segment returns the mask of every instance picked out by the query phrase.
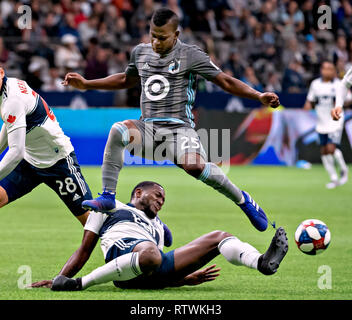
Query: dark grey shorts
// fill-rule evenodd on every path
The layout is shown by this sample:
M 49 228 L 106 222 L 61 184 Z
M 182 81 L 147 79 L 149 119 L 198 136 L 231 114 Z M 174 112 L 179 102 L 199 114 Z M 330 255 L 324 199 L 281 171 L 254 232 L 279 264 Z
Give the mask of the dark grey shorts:
M 206 154 L 199 137 L 196 131 L 192 128 L 184 124 L 165 122 L 146 122 L 142 120 L 132 120 L 142 137 L 142 143 L 140 146 L 130 145 L 127 147 L 131 152 L 131 147 L 133 150 L 133 154 L 147 159 L 151 159 L 157 161 L 170 160 L 177 164 L 181 163 L 183 155 L 187 153 L 197 153 L 201 155 L 204 160 L 207 158 Z

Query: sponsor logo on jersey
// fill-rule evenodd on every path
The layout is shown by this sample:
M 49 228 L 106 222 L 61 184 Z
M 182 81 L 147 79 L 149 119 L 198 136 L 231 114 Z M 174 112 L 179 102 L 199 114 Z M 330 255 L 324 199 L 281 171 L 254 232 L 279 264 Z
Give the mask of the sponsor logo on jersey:
M 15 122 L 16 118 L 16 116 L 10 115 L 9 115 L 7 119 L 7 122 L 11 124 Z
M 164 76 L 160 75 L 153 75 L 147 79 L 144 85 L 144 91 L 146 96 L 149 100 L 156 101 L 160 100 L 166 97 L 170 89 L 170 84 L 169 82 Z

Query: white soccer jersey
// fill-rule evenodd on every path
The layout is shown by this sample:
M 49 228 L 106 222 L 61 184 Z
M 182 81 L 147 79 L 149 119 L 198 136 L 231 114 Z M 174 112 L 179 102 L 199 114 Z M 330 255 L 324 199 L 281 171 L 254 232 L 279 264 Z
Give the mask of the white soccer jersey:
M 348 88 L 351 88 L 352 84 L 352 66 L 347 72 L 343 78 L 343 80 L 346 84 Z
M 24 159 L 35 167 L 42 168 L 46 168 L 50 167 L 63 158 L 69 155 L 74 149 L 70 141 L 70 138 L 65 135 L 60 126 L 55 116 L 43 98 L 30 88 L 26 82 L 15 78 L 4 78 L 0 96 L 0 114 L 6 128 L 7 134 L 18 128 L 26 127 L 26 138 Z
M 163 225 L 159 218 L 150 219 L 143 211 L 139 210 L 132 206 L 124 204 L 121 202 L 116 200 L 116 211 L 109 215 L 98 212 L 91 211 L 84 228 L 100 236 L 101 242 L 101 248 L 105 258 L 110 247 L 116 243 L 118 245 L 120 240 L 124 238 L 146 239 L 155 243 L 161 251 L 163 250 L 164 244 L 164 232 Z
M 334 107 L 337 88 L 340 82 L 340 80 L 336 78 L 333 81 L 325 82 L 320 78 L 313 80 L 310 86 L 309 91 L 307 96 L 307 100 L 315 103 L 315 108 L 317 116 L 317 121 L 316 130 L 318 133 L 325 134 L 333 132 L 343 129 L 344 119 L 343 113 L 339 121 L 334 121 L 331 116 L 331 111 Z

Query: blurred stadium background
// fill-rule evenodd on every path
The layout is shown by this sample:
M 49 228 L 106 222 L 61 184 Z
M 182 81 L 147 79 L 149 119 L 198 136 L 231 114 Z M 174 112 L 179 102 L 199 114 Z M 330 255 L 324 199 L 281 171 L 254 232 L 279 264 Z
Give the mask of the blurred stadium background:
M 284 111 L 276 114 L 263 110 L 257 102 L 237 98 L 223 92 L 211 83 L 199 78 L 197 98 L 194 111 L 198 128 L 231 128 L 231 164 L 262 164 L 295 165 L 297 161 L 320 162 L 317 141 L 318 137 L 314 130 L 315 112 L 295 111 L 291 109 L 302 109 L 310 82 L 319 75 L 320 63 L 326 58 L 336 63 L 338 77 L 342 78 L 346 71 L 352 64 L 352 2 L 347 0 L 318 1 L 266 0 L 128 0 L 78 1 L 65 0 L 47 1 L 15 1 L 5 0 L 0 2 L 0 63 L 6 70 L 8 76 L 24 79 L 45 98 L 52 107 L 61 109 L 58 118 L 65 132 L 71 137 L 81 164 L 100 165 L 102 159 L 98 155 L 103 150 L 109 128 L 113 122 L 129 118 L 138 118 L 140 88 L 110 92 L 79 92 L 62 86 L 61 82 L 67 72 L 75 71 L 90 79 L 103 77 L 125 70 L 131 50 L 137 43 L 149 41 L 148 31 L 149 21 L 154 10 L 166 4 L 181 17 L 181 40 L 187 43 L 197 44 L 207 52 L 215 63 L 223 70 L 259 90 L 276 91 L 279 95 Z M 347 112 L 346 125 L 342 146 L 347 161 L 351 162 L 352 127 L 351 114 Z M 320 16 L 317 9 L 323 5 L 330 6 L 332 14 L 331 29 L 320 30 L 317 23 Z M 32 29 L 18 29 L 19 7 L 29 5 L 32 12 L 31 21 Z M 87 142 L 97 150 L 97 157 L 83 153 Z M 83 116 L 86 122 L 79 121 Z

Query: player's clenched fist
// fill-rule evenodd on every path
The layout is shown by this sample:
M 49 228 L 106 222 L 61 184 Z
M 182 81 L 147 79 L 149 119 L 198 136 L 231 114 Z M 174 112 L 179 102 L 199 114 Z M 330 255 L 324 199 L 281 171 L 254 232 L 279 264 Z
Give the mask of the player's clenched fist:
M 338 121 L 341 117 L 342 112 L 342 108 L 340 107 L 336 107 L 331 110 L 331 115 L 333 119 L 333 120 Z
M 262 93 L 259 97 L 260 102 L 265 105 L 269 106 L 273 108 L 277 108 L 280 104 L 279 97 L 274 93 L 268 92 L 264 92 L 266 93 Z
M 77 73 L 67 73 L 63 82 L 62 81 L 62 85 L 67 86 L 69 85 L 75 88 L 83 90 L 87 88 L 86 85 L 87 81 L 84 77 Z

